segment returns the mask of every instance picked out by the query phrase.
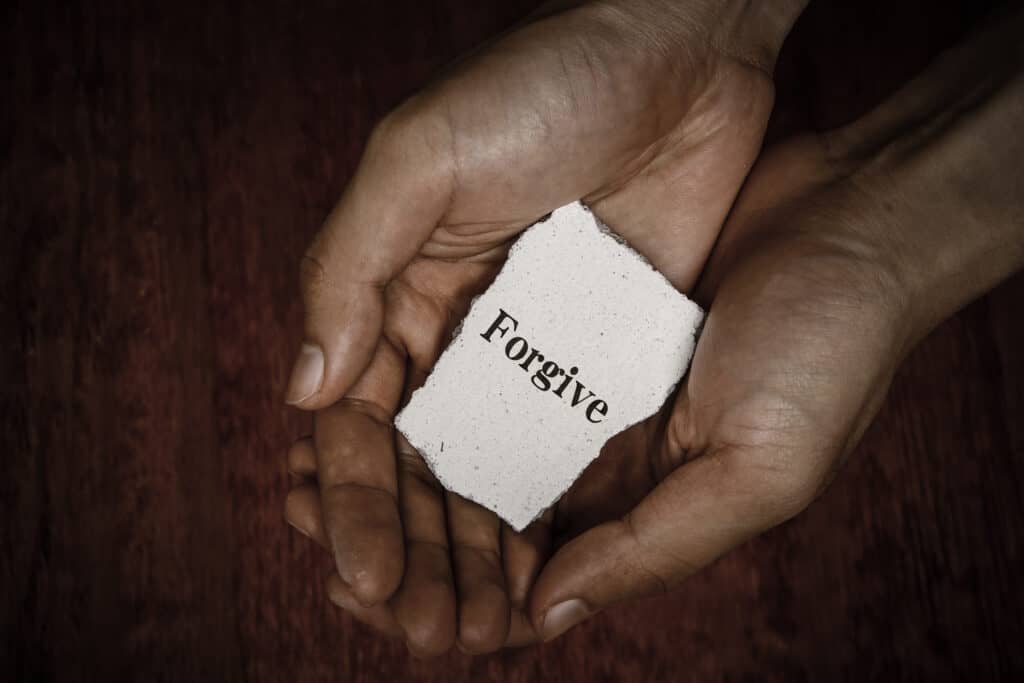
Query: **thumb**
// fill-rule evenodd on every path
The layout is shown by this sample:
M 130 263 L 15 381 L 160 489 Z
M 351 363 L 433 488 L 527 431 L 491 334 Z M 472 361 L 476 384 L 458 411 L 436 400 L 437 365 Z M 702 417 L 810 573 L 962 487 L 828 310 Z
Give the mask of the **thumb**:
M 818 491 L 811 478 L 788 474 L 754 463 L 754 454 L 730 451 L 706 454 L 676 469 L 625 517 L 593 527 L 563 546 L 549 561 L 538 578 L 531 596 L 530 615 L 543 640 L 550 640 L 607 607 L 624 600 L 663 593 L 734 546 L 798 513 Z
M 437 140 L 449 133 L 442 124 L 436 125 L 421 117 L 393 114 L 376 126 L 354 176 L 302 260 L 300 285 L 305 308 L 305 339 L 293 369 L 284 400 L 303 409 L 315 410 L 329 406 L 341 398 L 366 367 L 376 347 L 383 325 L 384 289 L 414 257 L 446 210 L 450 195 L 450 162 L 436 151 L 450 148 Z

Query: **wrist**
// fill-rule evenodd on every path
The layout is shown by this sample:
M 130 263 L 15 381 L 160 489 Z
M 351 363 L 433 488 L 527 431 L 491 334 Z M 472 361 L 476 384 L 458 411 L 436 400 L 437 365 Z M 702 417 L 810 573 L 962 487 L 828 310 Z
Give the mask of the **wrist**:
M 888 270 L 897 273 L 915 341 L 948 316 L 1024 266 L 1024 184 L 1019 173 L 1019 160 L 1024 154 L 1024 142 L 1016 132 L 1024 110 L 1024 52 L 1017 37 L 1024 26 L 1024 11 L 987 25 L 963 46 L 943 56 L 934 66 L 865 118 L 827 136 L 850 183 L 867 208 L 859 229 L 880 246 Z
M 686 3 L 675 0 L 595 0 L 586 4 L 592 11 L 603 14 L 620 26 L 638 30 L 638 38 L 659 48 L 677 48 L 691 54 L 696 46 L 708 47 L 725 57 L 735 59 L 771 74 L 784 41 L 810 0 L 761 0 L 757 2 L 746 0 L 692 0 Z
M 715 40 L 716 47 L 723 53 L 753 65 L 772 74 L 779 53 L 794 24 L 809 4 L 809 0 L 769 0 L 761 2 L 741 1 L 721 3 L 711 2 L 713 10 L 718 12 Z

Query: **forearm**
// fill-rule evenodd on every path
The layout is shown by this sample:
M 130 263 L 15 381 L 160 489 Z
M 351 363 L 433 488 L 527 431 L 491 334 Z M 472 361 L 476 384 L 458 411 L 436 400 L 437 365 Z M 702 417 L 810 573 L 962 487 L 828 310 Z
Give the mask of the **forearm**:
M 996 18 L 868 116 L 831 136 L 856 167 L 850 179 L 867 195 L 874 196 L 872 218 L 864 223 L 886 247 L 892 271 L 898 273 L 913 320 L 912 342 L 955 311 L 1024 266 L 1024 139 L 1019 130 L 1024 111 L 1024 11 Z

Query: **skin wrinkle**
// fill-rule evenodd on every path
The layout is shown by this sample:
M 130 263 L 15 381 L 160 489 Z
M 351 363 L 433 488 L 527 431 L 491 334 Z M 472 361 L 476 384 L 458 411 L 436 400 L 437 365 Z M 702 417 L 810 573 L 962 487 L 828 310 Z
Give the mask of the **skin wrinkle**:
M 449 523 L 454 516 L 453 509 L 462 517 L 472 517 L 484 524 L 466 526 L 455 529 L 449 528 L 449 535 L 454 544 L 475 549 L 485 549 L 499 546 L 499 539 L 489 531 L 500 529 L 500 523 L 497 518 L 489 515 L 487 510 L 475 502 L 452 492 L 446 492 L 445 501 L 449 511 Z
M 451 548 L 448 543 L 427 539 L 413 535 L 406 535 L 406 545 L 411 546 L 415 545 L 430 548 L 448 554 Z M 439 583 L 443 583 L 447 588 L 448 582 L 447 578 L 434 577 Z
M 556 53 L 558 61 L 562 74 L 563 83 L 565 88 L 565 100 L 567 101 L 569 112 L 573 118 L 578 119 L 581 108 L 581 104 L 578 96 L 575 91 L 575 75 L 571 72 L 566 60 L 566 56 L 564 50 L 558 49 Z M 550 137 L 550 128 L 545 130 L 545 138 Z
M 862 303 L 881 304 L 895 321 L 908 316 L 910 309 L 910 294 L 912 285 L 904 266 L 905 260 L 901 250 L 883 248 L 877 245 L 891 241 L 881 237 L 892 231 L 892 221 L 881 219 L 877 193 L 872 193 L 862 185 L 862 176 L 852 175 L 846 179 L 845 193 L 848 201 L 855 202 L 861 207 L 861 218 L 858 228 L 848 228 L 840 232 L 815 236 L 818 242 L 833 250 L 832 258 L 839 264 L 850 269 L 854 274 L 851 280 L 860 284 L 864 289 L 852 303 L 852 308 Z M 830 219 L 831 209 L 823 209 L 820 202 L 815 210 L 823 211 L 825 220 L 830 220 L 839 225 L 844 225 L 843 219 Z M 857 294 L 848 289 L 844 293 L 848 298 Z
M 375 402 L 353 397 L 344 397 L 339 403 L 343 404 L 350 410 L 369 418 L 379 426 L 391 428 L 391 415 L 389 411 L 379 404 Z
M 426 465 L 415 451 L 411 451 L 403 448 L 399 448 L 395 450 L 398 458 L 398 466 L 402 472 L 416 480 L 418 484 L 425 486 L 428 490 L 434 493 L 440 494 L 444 492 L 444 488 L 437 480 Z
M 398 278 L 392 284 L 393 291 L 403 291 L 416 300 L 416 304 L 410 306 L 414 308 L 418 306 L 423 307 L 433 308 L 435 318 L 445 320 L 450 326 L 453 321 L 461 317 L 464 312 L 464 308 L 453 296 L 436 291 L 428 293 L 418 289 L 411 283 L 404 279 Z M 400 339 L 391 342 L 406 355 L 409 350 L 404 340 Z M 428 371 L 430 368 L 419 368 Z M 395 296 L 401 296 L 397 292 Z
M 421 261 L 434 261 L 449 264 L 489 264 L 500 262 L 506 256 L 511 246 L 511 238 L 483 251 L 478 250 L 474 253 L 472 247 L 466 247 L 466 251 L 456 254 L 450 254 L 443 256 L 438 254 L 428 253 L 433 251 L 431 244 L 424 245 Z
M 851 273 L 848 282 L 858 284 L 863 290 L 853 290 L 848 286 L 834 293 L 834 303 L 850 300 L 850 310 L 855 310 L 866 303 L 892 303 L 898 314 L 906 310 L 899 303 L 901 294 L 908 290 L 902 267 L 878 245 L 878 240 L 867 239 L 864 234 L 866 225 L 871 225 L 871 221 L 861 220 L 857 229 L 848 228 L 836 207 L 835 199 L 827 192 L 815 204 L 804 203 L 807 211 L 816 211 L 821 215 L 815 223 L 842 226 L 843 230 L 819 231 L 803 231 L 810 243 L 811 250 L 805 257 L 810 268 L 800 276 L 810 279 L 819 272 L 821 282 L 829 282 L 837 268 Z M 875 195 L 859 198 L 859 206 L 866 207 L 876 204 Z M 874 232 L 883 233 L 880 222 Z M 800 232 L 790 230 L 791 234 L 800 235 Z M 850 179 L 851 186 L 855 188 L 854 181 Z
M 635 34 L 631 45 L 642 46 L 646 51 L 653 47 L 658 55 L 663 57 L 676 55 L 681 48 L 686 54 L 690 49 L 690 41 L 701 40 L 705 32 L 704 26 L 695 21 L 686 13 L 669 6 L 667 14 L 677 23 L 667 22 L 662 13 L 666 7 L 661 7 L 662 12 L 658 12 L 642 7 L 631 8 L 638 16 L 632 15 L 615 4 L 602 2 L 596 3 L 596 7 L 603 9 L 606 20 L 613 19 L 616 26 L 626 26 Z M 681 41 L 670 35 L 666 35 L 664 27 L 667 23 L 675 28 L 678 35 L 686 35 L 687 41 Z
M 589 82 L 592 87 L 597 85 L 601 80 L 598 75 L 603 69 L 598 69 L 595 63 L 595 58 L 587 48 L 578 38 L 574 43 L 577 52 L 583 63 Z
M 431 243 L 446 247 L 460 247 L 467 246 L 477 249 L 482 246 L 487 246 L 493 242 L 509 240 L 521 230 L 525 221 L 500 221 L 478 222 L 441 225 L 436 232 L 441 235 L 432 235 Z M 453 240 L 449 242 L 437 238 L 448 234 Z M 482 226 L 496 226 L 488 230 L 481 230 Z M 459 228 L 464 228 L 460 233 Z
M 707 3 L 695 11 L 689 8 L 699 3 L 684 6 L 673 2 L 642 5 L 634 10 L 638 16 L 632 17 L 614 3 L 594 3 L 619 22 L 638 26 L 640 31 L 650 27 L 657 27 L 646 31 L 641 44 L 658 48 L 664 54 L 672 54 L 679 50 L 689 50 L 695 41 L 703 42 L 704 52 L 717 54 L 771 76 L 774 68 L 775 57 L 782 35 L 775 35 L 788 28 L 788 22 L 770 27 L 774 34 L 754 40 L 762 40 L 754 49 L 743 49 L 736 46 L 747 43 L 743 30 L 751 24 L 750 17 L 755 16 L 759 31 L 766 22 L 753 8 L 760 10 L 763 4 L 748 2 L 738 5 L 734 3 L 723 7 L 717 3 Z M 782 11 L 776 10 L 775 15 L 788 16 L 800 12 L 790 8 Z M 677 30 L 671 35 L 662 29 L 664 25 L 671 25 Z M 712 14 L 720 20 L 712 23 L 707 19 Z M 794 8 L 802 8 L 806 2 L 793 3 Z M 717 31 L 706 31 L 708 25 L 716 25 Z M 678 34 L 687 36 L 688 41 L 679 41 Z
M 325 498 L 336 495 L 339 495 L 353 491 L 363 491 L 378 494 L 382 494 L 397 502 L 397 498 L 393 492 L 387 489 L 377 485 L 351 482 L 346 481 L 344 482 L 337 482 L 321 486 L 321 497 Z
M 752 55 L 733 49 L 728 40 L 716 39 L 716 35 L 708 35 L 707 40 L 711 50 L 720 54 L 727 58 L 760 72 L 770 78 L 774 75 L 774 51 L 765 50 L 760 51 L 772 53 L 771 57 L 767 58 L 762 54 Z
M 449 182 L 448 199 L 446 203 L 439 222 L 443 224 L 452 206 L 456 204 L 459 190 L 461 186 L 459 158 L 457 146 L 457 139 L 455 131 L 454 118 L 451 107 L 451 100 L 442 96 L 444 116 L 444 128 L 447 141 Z
M 472 552 L 480 556 L 483 561 L 497 569 L 502 569 L 501 555 L 499 550 L 492 548 L 462 541 L 454 544 L 453 547 Z M 485 578 L 481 581 L 489 582 L 498 587 L 504 589 L 504 582 L 496 582 L 489 578 Z
M 331 290 L 337 293 L 347 293 L 347 288 L 339 283 L 328 274 L 328 270 L 319 258 L 310 253 L 305 253 L 300 262 L 300 289 L 312 300 L 324 297 L 320 293 L 325 290 Z M 387 282 L 381 283 L 371 280 L 355 283 L 379 290 L 386 286 Z
M 656 571 L 648 567 L 645 559 L 648 555 L 650 547 L 646 547 L 634 525 L 632 510 L 623 516 L 621 520 L 622 526 L 632 543 L 643 550 L 634 554 L 635 562 L 634 569 L 637 569 L 652 580 L 656 586 L 653 595 L 664 595 L 670 591 L 669 582 Z M 658 553 L 663 553 L 662 547 L 657 547 Z
M 723 440 L 721 447 L 717 449 L 717 461 L 730 472 L 722 478 L 729 483 L 729 492 L 734 496 L 740 495 L 744 503 L 734 510 L 734 525 L 748 530 L 747 539 L 794 517 L 809 505 L 819 487 L 820 478 L 799 465 L 808 453 L 797 453 L 790 445 L 777 445 L 774 449 L 733 443 Z
M 639 153 L 633 163 L 637 170 L 633 173 L 626 174 L 620 182 L 609 186 L 602 195 L 588 197 L 588 201 L 596 201 L 614 192 L 640 174 L 648 174 L 650 169 L 650 162 L 655 161 L 663 155 L 667 148 L 677 145 L 683 136 L 679 131 L 678 124 L 674 124 L 670 128 L 662 122 L 664 117 L 662 108 L 655 106 L 653 110 L 654 120 L 652 130 L 658 131 L 655 135 L 655 140 L 645 149 Z M 690 88 L 700 88 L 699 84 L 706 81 L 694 75 L 698 73 L 703 73 L 704 69 L 694 69 L 692 65 L 698 61 L 693 58 L 689 57 L 685 59 L 669 59 L 665 60 L 673 71 L 679 69 L 681 64 L 686 63 L 691 67 L 686 79 L 691 82 Z M 674 119 L 678 121 L 684 120 L 691 115 L 693 104 L 687 109 L 678 112 Z M 678 82 L 684 82 L 682 75 L 676 72 Z M 650 115 L 649 111 L 644 113 Z
M 650 476 L 652 482 L 660 482 L 685 463 L 702 456 L 707 443 L 698 445 L 694 430 L 686 384 L 686 376 L 681 381 L 675 399 L 670 399 L 671 411 L 666 411 L 657 432 L 664 436 L 661 448 L 657 452 L 659 456 L 650 458 Z

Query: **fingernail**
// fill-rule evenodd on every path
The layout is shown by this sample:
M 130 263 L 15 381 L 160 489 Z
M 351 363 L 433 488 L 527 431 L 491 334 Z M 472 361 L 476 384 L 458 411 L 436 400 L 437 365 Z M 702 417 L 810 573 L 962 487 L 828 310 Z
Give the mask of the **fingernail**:
M 286 394 L 286 403 L 292 405 L 300 403 L 318 391 L 322 383 L 324 367 L 324 356 L 320 347 L 308 343 L 303 345 L 298 358 L 293 369 Z
M 591 611 L 587 603 L 580 599 L 571 599 L 552 606 L 545 614 L 542 622 L 541 633 L 543 640 L 548 641 L 559 636 L 588 617 Z
M 312 538 L 311 534 L 305 530 L 289 519 L 286 518 L 286 522 L 295 530 L 302 534 L 304 536 L 308 538 Z

